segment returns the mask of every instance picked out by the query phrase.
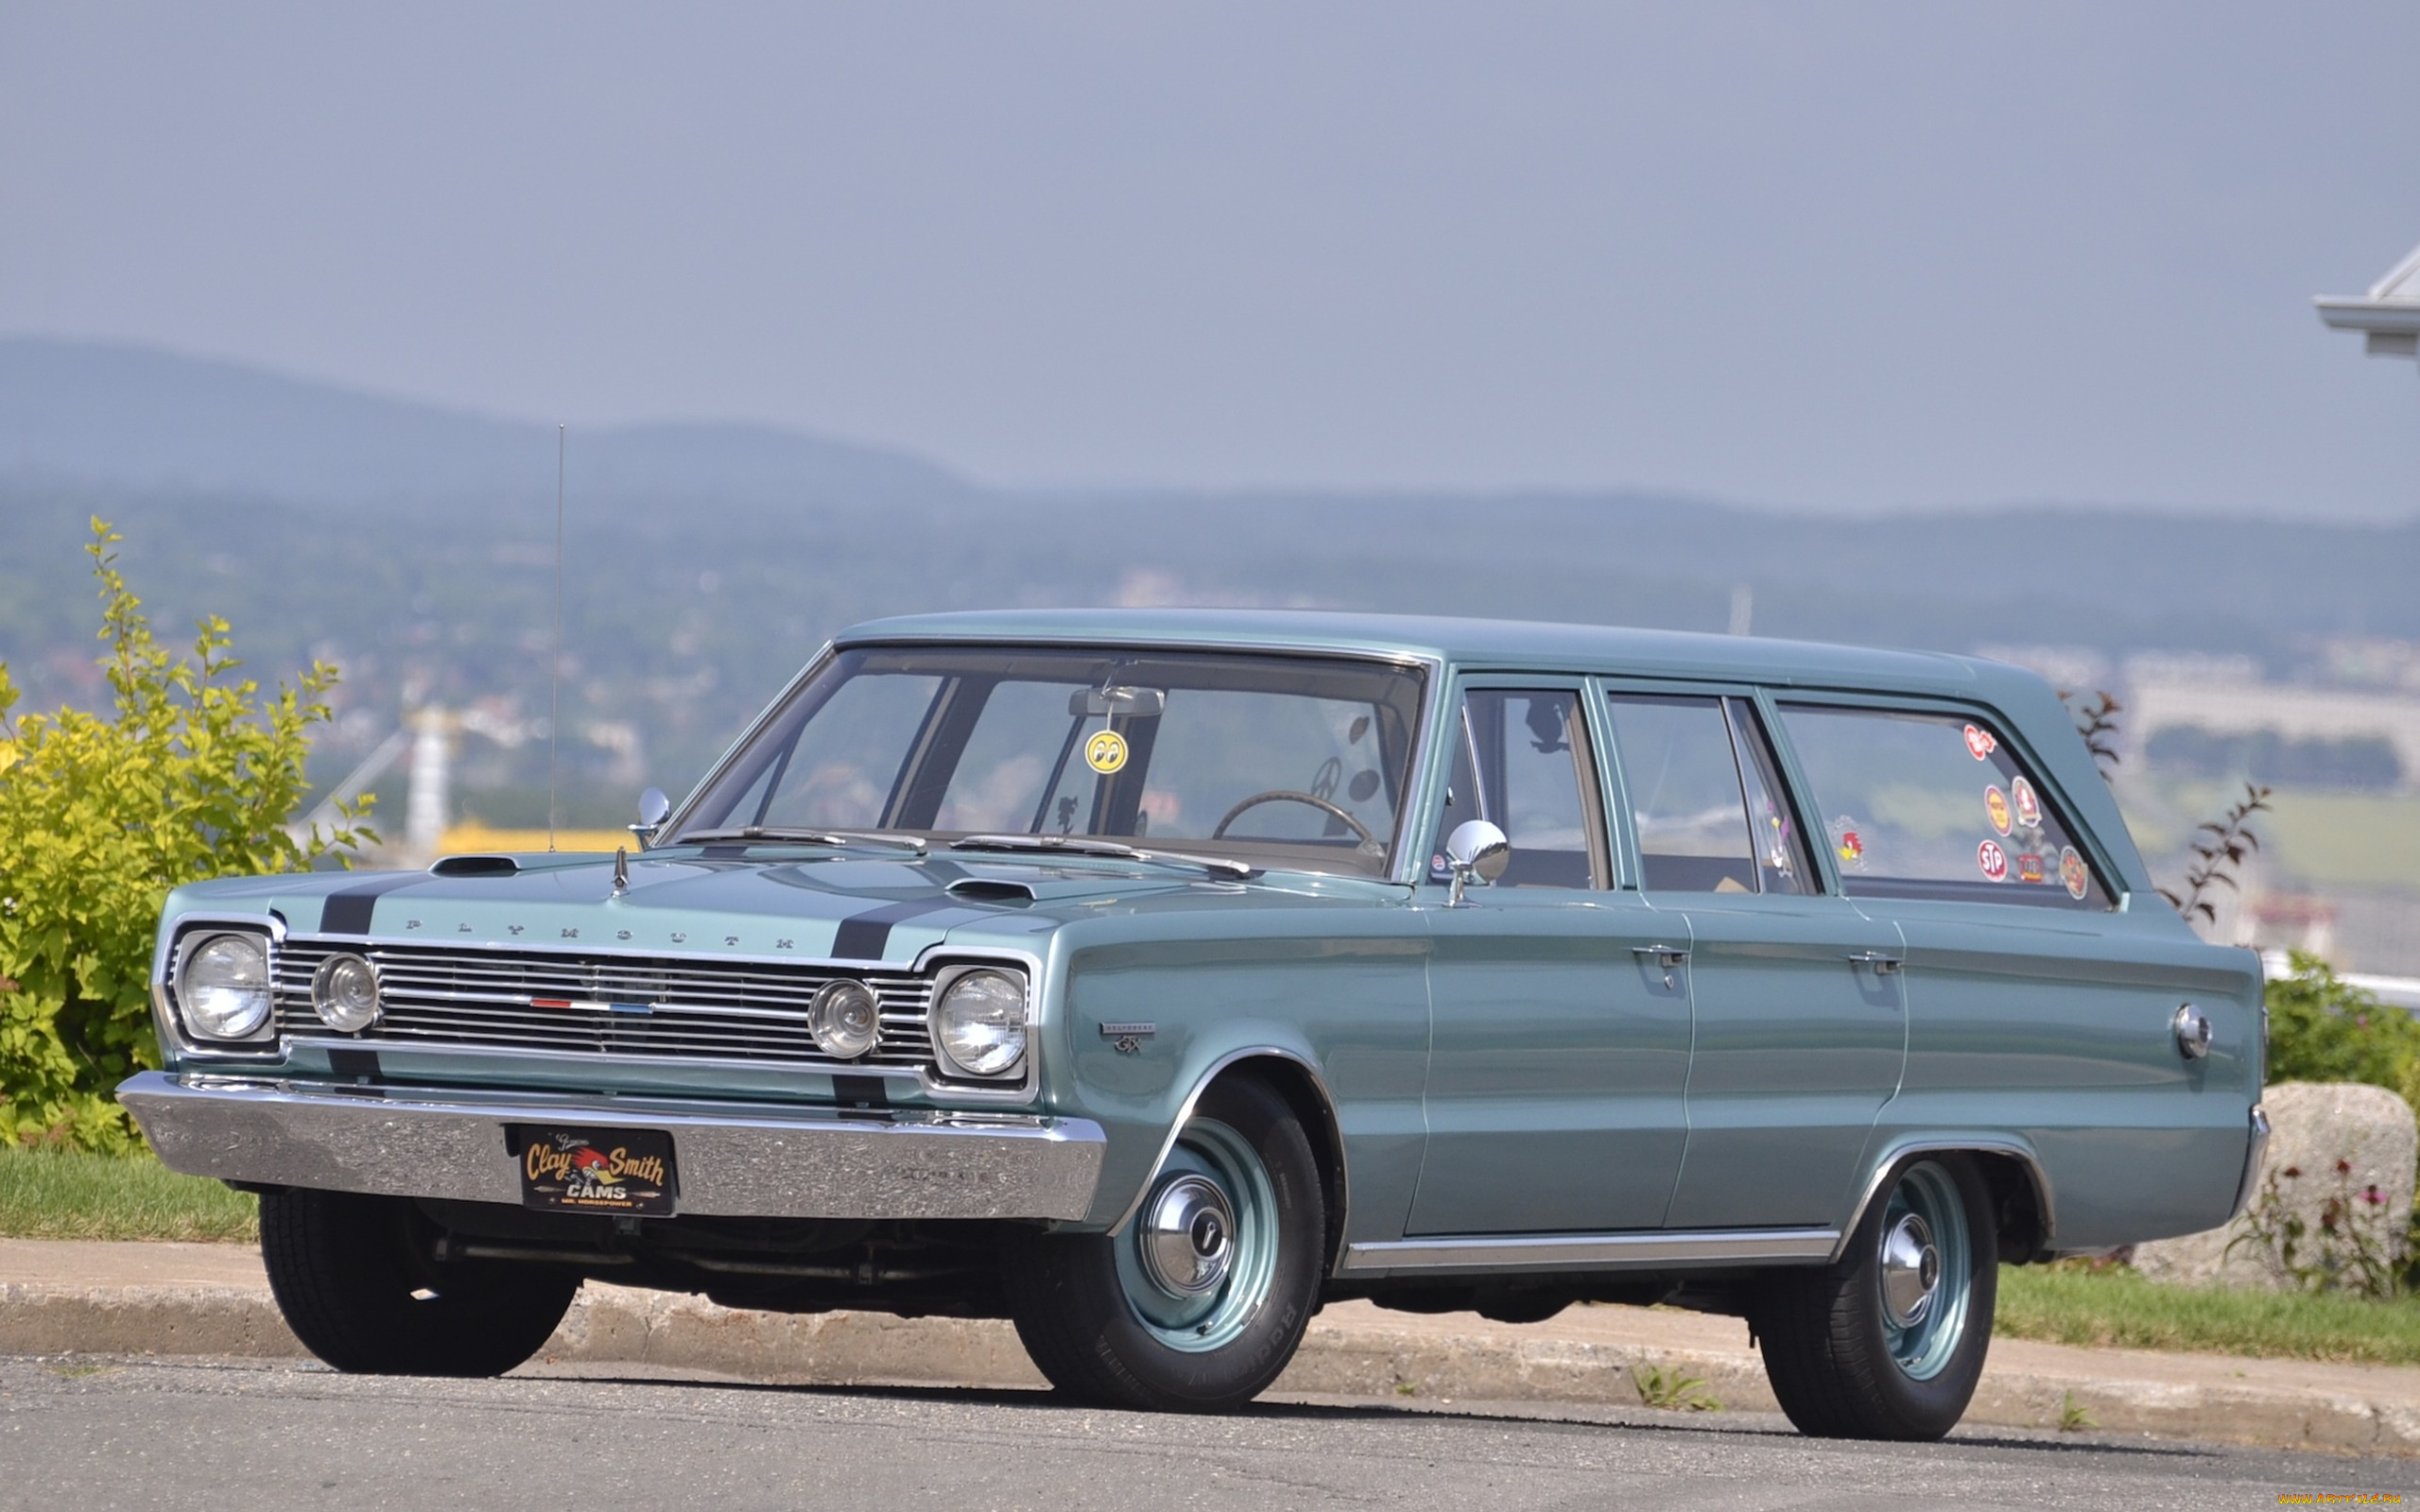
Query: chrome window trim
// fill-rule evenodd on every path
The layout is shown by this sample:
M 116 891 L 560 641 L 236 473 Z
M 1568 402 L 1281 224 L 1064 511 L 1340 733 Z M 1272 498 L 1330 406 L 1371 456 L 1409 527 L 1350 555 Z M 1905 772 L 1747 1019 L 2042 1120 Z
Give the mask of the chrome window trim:
M 1442 658 L 1421 652 L 1390 652 L 1367 647 L 1344 648 L 1292 643 L 1250 643 L 1189 639 L 1131 641 L 1087 636 L 1020 635 L 1008 637 L 971 635 L 958 638 L 918 637 L 828 641 L 796 676 L 789 679 L 666 818 L 656 833 L 677 835 L 696 803 L 723 777 L 737 756 L 809 679 L 842 651 L 876 648 L 931 648 L 962 645 L 991 648 L 1026 646 L 1121 651 L 1213 653 L 1355 661 L 1424 671 L 1423 701 L 1393 833 L 1390 873 L 1374 880 L 1362 873 L 1309 872 L 1416 885 L 1426 874 L 1426 852 L 1423 849 L 1415 869 L 1408 838 L 1416 833 L 1409 820 L 1426 806 L 1430 788 L 1443 785 L 1429 771 L 1447 666 Z
M 179 1055 L 205 1056 L 227 1061 L 275 1061 L 285 1055 L 275 1029 L 275 986 L 278 979 L 279 955 L 288 936 L 284 919 L 267 909 L 258 913 L 196 912 L 179 916 L 170 929 L 161 931 L 156 940 L 150 983 L 155 1027 L 164 1046 L 173 1046 Z M 187 1032 L 173 992 L 173 982 L 181 978 L 184 957 L 199 934 L 238 932 L 259 933 L 267 937 L 272 1007 L 266 1035 L 258 1039 L 238 1041 L 199 1039 Z
M 1403 1272 L 1487 1274 L 1718 1266 L 1775 1263 L 1824 1263 L 1834 1254 L 1846 1236 L 1837 1229 L 1806 1228 L 1683 1231 L 1657 1230 L 1594 1234 L 1492 1236 L 1447 1236 L 1349 1245 L 1339 1275 L 1374 1276 Z
M 1112 1234 L 1122 1232 L 1140 1210 L 1186 1122 L 1192 1117 L 1201 1099 L 1223 1072 L 1248 1059 L 1269 1058 L 1284 1060 L 1302 1070 L 1312 1082 L 1338 1160 L 1338 1211 L 1335 1216 L 1338 1243 L 1328 1261 L 1328 1274 L 1340 1274 L 1350 1247 L 1346 1242 L 1350 1206 L 1349 1159 L 1336 1109 L 1336 1101 L 1316 1066 L 1301 1054 L 1279 1046 L 1264 1044 L 1231 1051 L 1213 1061 L 1192 1087 L 1167 1129 L 1133 1197 L 1107 1229 Z
M 2052 1248 L 2056 1230 L 2055 1200 L 2051 1183 L 2031 1145 L 2015 1138 L 1979 1134 L 1948 1136 L 1916 1136 L 1890 1143 L 1870 1170 L 1857 1202 L 1829 1259 L 1837 1261 L 1893 1170 L 1910 1157 L 1924 1154 L 1981 1153 L 2015 1157 L 2026 1171 L 2032 1185 L 2042 1219 L 2041 1248 Z

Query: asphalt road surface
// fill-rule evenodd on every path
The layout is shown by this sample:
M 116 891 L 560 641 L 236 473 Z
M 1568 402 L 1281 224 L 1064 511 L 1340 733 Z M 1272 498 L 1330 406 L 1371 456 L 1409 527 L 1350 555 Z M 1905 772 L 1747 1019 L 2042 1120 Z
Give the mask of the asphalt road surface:
M 348 1378 L 295 1362 L 0 1358 L 0 1507 L 203 1509 L 491 1507 L 514 1509 L 675 1507 L 684 1512 L 815 1512 L 847 1508 L 1090 1509 L 1356 1507 L 2026 1508 L 2277 1507 L 2281 1492 L 2395 1492 L 2420 1503 L 2420 1462 L 2203 1446 L 2106 1435 L 1978 1431 L 1922 1447 L 1804 1440 L 1778 1418 L 1518 1405 L 1330 1401 L 1265 1403 L 1227 1418 L 1164 1417 L 1071 1408 L 1038 1393 L 768 1386 L 690 1379 L 547 1372 L 488 1382 Z

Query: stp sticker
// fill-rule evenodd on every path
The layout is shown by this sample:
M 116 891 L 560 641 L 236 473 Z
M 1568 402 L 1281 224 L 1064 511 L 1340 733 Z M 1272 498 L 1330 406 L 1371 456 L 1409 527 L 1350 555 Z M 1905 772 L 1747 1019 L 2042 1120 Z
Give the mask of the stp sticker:
M 1979 868 L 1987 879 L 1995 883 L 2006 880 L 2009 868 L 2007 853 L 1997 842 L 1986 839 L 1979 844 L 1977 854 Z
M 2036 792 L 2027 778 L 2020 776 L 2014 778 L 2011 786 L 2011 794 L 2017 825 L 2028 830 L 2039 828 L 2042 823 L 2042 812 Z
M 2002 835 L 2009 835 L 2012 828 L 2012 814 L 2010 800 L 1997 785 L 1988 785 L 1985 792 L 1985 802 L 1988 816 L 1996 831 Z
M 1973 724 L 1966 724 L 1963 729 L 1963 739 L 1967 748 L 1977 761 L 1987 760 L 1996 747 L 1996 740 L 1991 733 Z
M 1128 760 L 1128 745 L 1123 736 L 1114 730 L 1103 729 L 1088 738 L 1085 748 L 1086 761 L 1093 770 L 1103 775 L 1113 774 L 1122 769 Z
M 2082 900 L 2089 890 L 2091 880 L 2088 867 L 2076 850 L 2072 846 L 2063 848 L 2060 859 L 2060 879 L 2072 898 Z
M 2041 884 L 2047 880 L 2043 856 L 2038 853 L 2020 853 L 2016 858 L 2017 878 L 2022 884 Z

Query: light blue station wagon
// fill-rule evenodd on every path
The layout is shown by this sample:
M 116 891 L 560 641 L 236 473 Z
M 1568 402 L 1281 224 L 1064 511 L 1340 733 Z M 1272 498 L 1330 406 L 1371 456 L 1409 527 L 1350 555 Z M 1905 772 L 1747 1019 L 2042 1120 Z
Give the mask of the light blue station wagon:
M 1274 1382 L 1324 1299 L 1537 1321 L 1576 1301 L 1665 1302 L 1747 1316 L 1790 1418 L 1810 1434 L 1921 1439 L 1947 1432 L 1967 1405 L 1987 1350 L 1997 1266 L 2213 1228 L 2239 1210 L 2262 1136 L 2263 1028 L 2256 958 L 2202 943 L 2160 897 L 2066 710 L 2036 677 L 1975 659 L 1602 628 L 1304 613 L 1093 611 L 926 616 L 861 625 L 828 646 L 677 808 L 651 794 L 632 853 L 454 856 L 421 873 L 277 875 L 185 886 L 168 900 L 153 975 L 164 1065 L 120 1090 L 167 1163 L 259 1192 L 269 1279 L 298 1336 L 340 1370 L 475 1374 L 507 1371 L 543 1345 L 584 1277 L 700 1293 L 738 1307 L 1011 1317 L 1041 1370 L 1077 1399 L 1162 1410 L 1232 1408 Z

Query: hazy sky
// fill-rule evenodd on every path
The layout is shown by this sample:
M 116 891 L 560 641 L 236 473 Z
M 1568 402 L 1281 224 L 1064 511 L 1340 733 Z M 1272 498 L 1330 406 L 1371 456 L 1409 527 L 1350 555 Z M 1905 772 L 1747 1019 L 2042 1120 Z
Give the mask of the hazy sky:
M 0 331 L 137 341 L 535 419 L 745 418 L 913 448 L 991 482 L 1637 487 L 1831 508 L 2049 499 L 2332 515 L 2420 513 L 2420 377 L 2319 326 L 2309 296 L 2360 290 L 2420 239 L 2420 6 L 2258 5 L 1318 5 L 388 6 L 0 4 Z

